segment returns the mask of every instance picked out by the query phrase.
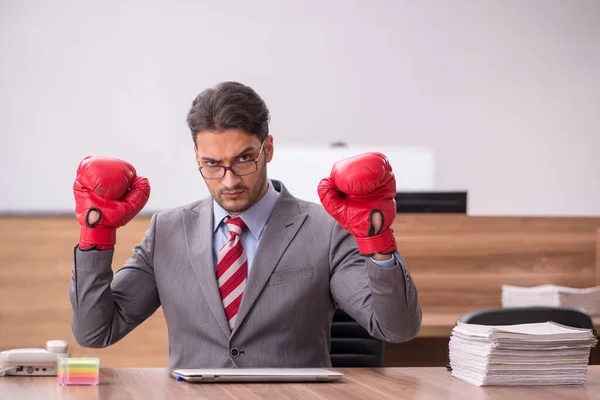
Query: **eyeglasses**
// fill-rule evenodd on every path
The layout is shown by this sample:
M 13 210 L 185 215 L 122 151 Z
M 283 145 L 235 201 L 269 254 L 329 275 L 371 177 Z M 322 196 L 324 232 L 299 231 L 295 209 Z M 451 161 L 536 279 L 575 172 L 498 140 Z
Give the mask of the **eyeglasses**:
M 257 157 L 253 160 L 239 162 L 227 167 L 225 166 L 197 166 L 204 179 L 222 179 L 225 175 L 227 170 L 230 170 L 235 176 L 243 176 L 252 174 L 256 172 L 258 168 L 258 161 L 261 155 L 265 141 L 263 140 L 262 144 Z

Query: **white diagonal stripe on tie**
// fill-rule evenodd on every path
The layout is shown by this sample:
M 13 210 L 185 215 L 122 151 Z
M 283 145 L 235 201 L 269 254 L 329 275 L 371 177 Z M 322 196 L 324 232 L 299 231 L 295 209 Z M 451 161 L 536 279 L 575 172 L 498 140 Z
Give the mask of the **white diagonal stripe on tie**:
M 237 318 L 237 312 L 229 321 L 230 326 L 233 331 L 233 327 L 235 326 L 235 322 Z
M 234 247 L 236 243 L 240 240 L 239 236 L 236 235 L 233 239 L 234 240 L 229 240 L 223 245 L 219 251 L 218 258 L 220 261 L 230 249 Z
M 243 292 L 246 286 L 246 280 L 244 279 L 242 283 L 229 294 L 223 301 L 224 307 L 227 308 L 231 303 L 234 300 Z
M 242 254 L 225 272 L 218 280 L 218 283 L 219 287 L 223 286 L 228 279 L 237 272 L 241 265 L 246 261 L 246 257 L 244 253 L 242 253 Z

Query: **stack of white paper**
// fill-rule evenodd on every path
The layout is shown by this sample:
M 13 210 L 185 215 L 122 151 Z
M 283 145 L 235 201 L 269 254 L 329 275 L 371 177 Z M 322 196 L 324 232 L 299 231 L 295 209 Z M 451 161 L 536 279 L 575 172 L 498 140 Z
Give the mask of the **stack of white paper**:
M 459 321 L 452 331 L 449 346 L 450 365 L 454 376 L 478 386 L 487 385 L 548 385 L 581 384 L 585 382 L 590 349 L 598 342 L 590 329 L 573 328 L 551 322 L 502 326 L 488 326 L 463 323 Z
M 530 287 L 523 287 L 507 285 L 502 285 L 502 307 L 509 307 L 545 306 L 556 307 L 576 307 L 585 309 L 590 315 L 600 315 L 600 286 L 585 288 L 574 288 L 552 285 L 546 285 Z

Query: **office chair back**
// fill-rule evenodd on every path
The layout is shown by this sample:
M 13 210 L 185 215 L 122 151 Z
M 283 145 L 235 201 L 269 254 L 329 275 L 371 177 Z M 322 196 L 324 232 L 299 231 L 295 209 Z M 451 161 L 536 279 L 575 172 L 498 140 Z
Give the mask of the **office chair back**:
M 364 328 L 343 311 L 339 309 L 335 313 L 332 320 L 331 335 L 331 349 L 330 354 L 332 366 L 336 368 L 355 367 L 383 367 L 384 363 L 385 342 L 372 337 Z
M 551 321 L 568 326 L 578 328 L 593 329 L 593 323 L 591 318 L 583 309 L 566 307 L 521 307 L 517 308 L 500 308 L 479 310 L 467 313 L 460 317 L 461 322 L 484 325 L 508 325 Z
M 483 325 L 509 325 L 552 321 L 567 326 L 578 328 L 592 329 L 596 335 L 591 317 L 582 309 L 578 308 L 564 307 L 517 307 L 515 308 L 499 308 L 478 310 L 464 314 L 459 319 L 460 322 Z M 446 368 L 451 371 L 450 363 L 449 352 L 448 352 Z

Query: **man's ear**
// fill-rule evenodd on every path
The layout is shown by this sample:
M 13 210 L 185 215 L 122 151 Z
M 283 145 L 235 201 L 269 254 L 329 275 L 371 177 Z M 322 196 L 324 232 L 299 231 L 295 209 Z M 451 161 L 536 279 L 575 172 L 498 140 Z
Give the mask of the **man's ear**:
M 266 155 L 266 162 L 268 163 L 272 160 L 274 152 L 273 138 L 272 136 L 268 136 L 265 140 L 265 144 L 264 144 Z

